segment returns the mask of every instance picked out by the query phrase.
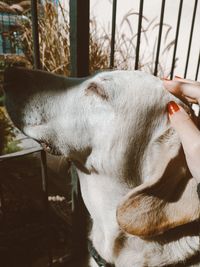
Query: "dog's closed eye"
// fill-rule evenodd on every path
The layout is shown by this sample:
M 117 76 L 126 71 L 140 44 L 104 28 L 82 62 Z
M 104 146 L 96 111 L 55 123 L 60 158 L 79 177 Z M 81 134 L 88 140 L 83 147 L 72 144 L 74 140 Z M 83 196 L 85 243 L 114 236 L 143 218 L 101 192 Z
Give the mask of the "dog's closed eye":
M 100 97 L 104 100 L 108 100 L 108 95 L 105 91 L 103 87 L 100 86 L 100 85 L 93 82 L 94 83 L 89 84 L 88 88 L 87 86 L 86 92 L 85 90 L 87 96 L 90 95 L 96 95 Z

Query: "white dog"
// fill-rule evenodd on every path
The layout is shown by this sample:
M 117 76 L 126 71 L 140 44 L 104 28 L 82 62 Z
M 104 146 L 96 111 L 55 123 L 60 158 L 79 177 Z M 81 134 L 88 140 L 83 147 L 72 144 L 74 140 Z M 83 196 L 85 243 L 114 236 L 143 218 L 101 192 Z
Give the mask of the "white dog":
M 61 154 L 71 159 L 77 167 L 80 180 L 82 195 L 93 222 L 93 226 L 90 235 L 93 245 L 100 256 L 108 263 L 112 264 L 116 267 L 147 267 L 170 266 L 200 266 L 198 223 L 200 215 L 200 205 L 196 190 L 197 184 L 188 170 L 179 138 L 170 125 L 166 110 L 166 104 L 175 98 L 164 89 L 161 81 L 153 76 L 139 71 L 116 71 L 102 72 L 85 79 L 76 79 L 53 75 L 45 72 L 20 69 L 8 69 L 5 74 L 6 103 L 9 114 L 16 125 L 27 135 L 45 144 L 52 153 Z M 99 266 L 95 260 L 91 259 L 90 266 L 95 267 Z M 176 99 L 185 109 L 190 110 L 182 103 Z

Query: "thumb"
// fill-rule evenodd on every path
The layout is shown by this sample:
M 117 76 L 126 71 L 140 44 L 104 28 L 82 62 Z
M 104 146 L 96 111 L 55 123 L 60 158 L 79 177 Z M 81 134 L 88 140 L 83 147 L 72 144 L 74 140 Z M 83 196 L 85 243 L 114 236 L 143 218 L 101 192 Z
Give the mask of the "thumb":
M 200 140 L 200 132 L 185 110 L 180 106 L 173 101 L 172 101 L 168 103 L 167 108 L 168 110 L 169 118 L 174 129 L 176 130 L 180 137 L 185 153 L 190 155 L 192 153 L 194 157 L 194 154 L 195 150 L 199 150 L 198 151 L 199 154 Z M 197 156 L 200 157 L 200 155 Z

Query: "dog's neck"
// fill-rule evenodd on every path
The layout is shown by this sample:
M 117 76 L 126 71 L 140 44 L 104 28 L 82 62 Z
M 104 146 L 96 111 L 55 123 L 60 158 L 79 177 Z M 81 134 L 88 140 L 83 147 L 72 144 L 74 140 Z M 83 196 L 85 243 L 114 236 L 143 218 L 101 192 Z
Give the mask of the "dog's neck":
M 170 264 L 176 264 L 182 260 L 186 260 L 197 254 L 198 250 L 199 238 L 194 231 L 186 236 L 184 235 L 177 236 L 174 240 L 166 239 L 167 235 L 160 235 L 159 240 L 150 239 L 146 240 L 136 236 L 131 236 L 126 234 L 121 231 L 116 219 L 116 212 L 118 205 L 123 197 L 133 188 L 148 181 L 158 179 L 162 176 L 164 171 L 170 160 L 177 156 L 180 146 L 180 141 L 175 133 L 170 127 L 166 117 L 156 116 L 155 113 L 153 117 L 157 125 L 154 125 L 154 121 L 147 122 L 143 119 L 137 124 L 137 128 L 132 127 L 125 131 L 122 130 L 127 128 L 128 121 L 120 119 L 121 133 L 118 129 L 119 123 L 113 126 L 113 130 L 109 128 L 107 136 L 95 134 L 92 138 L 90 153 L 83 159 L 81 171 L 79 172 L 82 194 L 86 205 L 93 220 L 93 226 L 91 234 L 91 238 L 95 247 L 100 255 L 108 262 L 114 262 L 117 267 L 124 266 L 124 262 L 127 262 L 126 267 L 139 266 L 166 266 Z M 185 162 L 180 161 L 175 171 L 179 176 L 184 175 L 186 167 Z M 109 136 L 110 130 L 115 131 Z M 170 183 L 168 189 L 170 191 Z
M 162 235 L 152 238 L 146 239 L 128 235 L 120 230 L 116 220 L 116 208 L 123 195 L 127 193 L 129 189 L 118 182 L 114 179 L 99 175 L 100 174 L 85 175 L 80 174 L 82 191 L 83 197 L 87 207 L 89 210 L 93 221 L 93 225 L 91 233 L 91 238 L 94 245 L 100 255 L 108 262 L 115 262 L 116 267 L 121 267 L 126 262 L 126 267 L 139 266 L 167 266 L 171 263 L 173 265 L 182 261 L 189 261 L 198 254 L 199 248 L 198 224 L 194 223 L 179 227 L 176 228 Z
M 123 262 L 127 262 L 127 255 L 130 249 L 130 264 L 125 267 L 140 266 L 167 266 L 170 264 L 175 264 L 183 260 L 189 260 L 197 255 L 199 247 L 199 239 L 196 228 L 196 223 L 178 227 L 164 234 L 146 240 L 135 236 L 130 237 L 121 231 L 116 220 L 116 209 L 121 199 L 135 184 L 130 185 L 128 177 L 123 180 L 120 171 L 118 176 L 115 175 L 119 167 L 112 162 L 116 157 L 111 157 L 109 161 L 103 165 L 105 168 L 100 168 L 91 161 L 93 154 L 87 166 L 94 166 L 90 170 L 90 176 L 80 173 L 83 196 L 93 220 L 93 228 L 91 235 L 94 245 L 102 257 L 109 262 L 115 261 L 116 266 L 123 266 Z M 162 175 L 163 170 L 170 158 L 173 158 L 179 150 L 182 158 L 183 152 L 180 148 L 180 142 L 176 134 L 172 130 L 167 130 L 164 135 L 150 142 L 145 151 L 147 153 L 137 160 L 142 160 L 140 172 L 139 170 L 141 182 L 145 182 L 152 178 L 155 179 Z M 186 169 L 185 161 L 180 160 L 176 172 L 184 176 Z M 106 172 L 106 166 L 111 168 L 113 172 Z M 122 253 L 125 246 L 128 252 Z M 169 138 L 170 135 L 174 135 L 174 138 Z M 93 162 L 98 162 L 97 157 Z M 162 154 L 162 160 L 159 158 Z M 142 247 L 141 251 L 138 247 Z

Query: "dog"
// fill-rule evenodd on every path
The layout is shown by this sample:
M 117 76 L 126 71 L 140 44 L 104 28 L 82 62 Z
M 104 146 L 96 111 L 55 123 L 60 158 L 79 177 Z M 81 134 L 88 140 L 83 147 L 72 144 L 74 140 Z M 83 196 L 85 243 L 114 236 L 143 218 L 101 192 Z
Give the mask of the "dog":
M 200 245 L 198 221 L 200 216 L 200 204 L 197 192 L 197 184 L 188 169 L 179 137 L 170 125 L 165 105 L 170 101 L 174 100 L 190 113 L 190 108 L 164 89 L 162 81 L 152 75 L 139 71 L 105 71 L 86 78 L 68 78 L 41 71 L 16 68 L 10 68 L 5 71 L 5 80 L 6 106 L 9 114 L 15 125 L 28 136 L 38 141 L 52 154 L 63 155 L 73 161 L 77 168 L 80 181 L 82 196 L 92 219 L 92 229 L 89 236 L 93 246 L 99 257 L 104 260 L 106 266 L 125 267 L 192 266 L 200 266 L 199 243 Z M 90 267 L 97 267 L 101 265 L 92 257 L 90 263 Z

